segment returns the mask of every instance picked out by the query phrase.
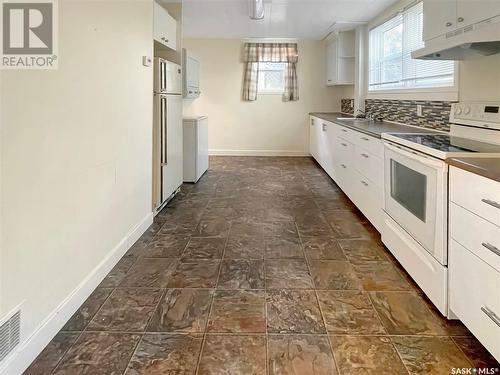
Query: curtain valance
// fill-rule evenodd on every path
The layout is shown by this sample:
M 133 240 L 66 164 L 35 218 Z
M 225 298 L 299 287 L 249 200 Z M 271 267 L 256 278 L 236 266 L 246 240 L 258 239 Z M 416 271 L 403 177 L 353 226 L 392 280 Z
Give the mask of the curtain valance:
M 298 60 L 298 51 L 296 43 L 245 43 L 243 61 L 246 62 L 273 62 L 296 63 Z

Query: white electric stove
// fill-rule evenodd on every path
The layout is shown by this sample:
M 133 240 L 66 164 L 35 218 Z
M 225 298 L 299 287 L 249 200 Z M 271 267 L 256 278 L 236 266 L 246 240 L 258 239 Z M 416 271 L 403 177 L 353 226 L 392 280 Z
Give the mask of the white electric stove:
M 384 146 L 384 222 L 382 229 L 382 241 L 405 268 L 443 315 L 449 316 L 447 297 L 448 227 L 448 166 L 444 159 L 451 157 L 464 156 L 485 157 L 500 157 L 500 103 L 454 103 L 450 117 L 451 128 L 449 132 L 398 134 L 394 133 L 382 135 Z
M 451 125 L 450 129 L 450 133 L 429 133 L 417 132 L 408 134 L 388 133 L 383 134 L 382 138 L 392 142 L 443 160 L 450 157 L 469 156 L 474 153 L 481 157 L 496 156 L 500 153 L 500 103 L 490 102 L 486 103 L 454 103 L 451 110 L 450 121 Z

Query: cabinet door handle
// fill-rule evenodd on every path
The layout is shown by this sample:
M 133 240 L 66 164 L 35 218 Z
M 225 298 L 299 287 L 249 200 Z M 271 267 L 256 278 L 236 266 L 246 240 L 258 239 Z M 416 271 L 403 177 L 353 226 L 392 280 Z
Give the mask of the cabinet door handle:
M 311 120 L 311 126 L 314 126 L 315 125 L 315 121 L 313 120 Z
M 492 311 L 486 306 L 482 306 L 481 309 L 496 325 L 500 327 L 500 318 Z
M 460 17 L 456 20 L 460 23 L 464 21 L 464 18 L 462 17 Z
M 346 147 L 349 146 L 345 143 L 341 143 L 342 146 Z
M 361 137 L 362 140 L 369 141 L 370 139 L 366 137 Z
M 365 158 L 369 158 L 369 155 L 368 155 L 364 153 L 362 153 L 361 156 L 363 156 Z
M 445 26 L 448 27 L 452 26 L 452 23 L 450 22 L 446 22 Z
M 322 125 L 322 130 L 325 131 L 327 130 L 327 126 L 324 122 Z
M 483 199 L 485 198 L 481 199 L 482 202 L 492 206 L 496 208 L 500 209 L 500 203 L 497 202 L 489 199 Z
M 364 186 L 368 186 L 368 182 L 367 184 L 366 182 L 362 180 L 361 182 Z
M 499 256 L 500 256 L 500 249 L 499 249 L 495 246 L 488 243 L 483 242 L 482 245 L 482 246 Z
M 347 130 L 343 128 L 341 128 L 341 131 L 346 132 L 347 132 Z

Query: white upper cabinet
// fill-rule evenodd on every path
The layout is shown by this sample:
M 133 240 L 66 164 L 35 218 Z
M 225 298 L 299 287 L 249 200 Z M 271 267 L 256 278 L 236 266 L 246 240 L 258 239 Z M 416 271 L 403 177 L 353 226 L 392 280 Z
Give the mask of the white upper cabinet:
M 186 66 L 187 70 L 186 79 L 186 83 L 188 87 L 199 88 L 199 73 L 200 65 L 199 61 L 195 58 L 191 56 L 188 56 Z
M 176 50 L 177 44 L 177 23 L 175 19 L 161 6 L 154 1 L 154 32 L 153 36 L 156 41 L 171 49 Z
M 457 0 L 457 27 L 462 27 L 470 25 L 495 16 L 500 15 L 500 0 Z
M 457 9 L 457 0 L 425 0 L 423 3 L 424 20 L 423 27 L 423 39 L 426 41 L 444 34 L 452 30 L 456 27 Z
M 339 32 L 334 38 L 327 42 L 326 49 L 326 83 L 328 86 L 337 85 L 347 85 L 354 84 L 354 76 L 355 36 L 354 31 L 347 31 L 345 32 Z
M 201 94 L 200 87 L 200 63 L 198 59 L 192 55 L 187 50 L 183 49 L 183 60 L 184 82 L 184 97 L 189 98 L 197 98 Z
M 423 0 L 424 23 L 423 38 L 426 41 L 439 37 L 455 30 L 487 19 L 495 16 L 500 15 L 500 0 Z
M 326 50 L 326 76 L 327 80 L 326 85 L 332 85 L 336 84 L 337 78 L 337 44 L 336 40 L 334 40 L 328 44 L 327 43 Z

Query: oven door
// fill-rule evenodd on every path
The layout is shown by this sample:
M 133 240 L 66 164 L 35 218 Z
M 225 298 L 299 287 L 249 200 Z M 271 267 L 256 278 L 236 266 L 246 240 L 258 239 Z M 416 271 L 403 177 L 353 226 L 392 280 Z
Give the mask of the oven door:
M 442 161 L 404 147 L 385 142 L 384 147 L 384 210 L 427 251 L 442 264 L 447 264 L 447 224 L 446 204 L 447 200 L 447 171 L 446 164 Z

